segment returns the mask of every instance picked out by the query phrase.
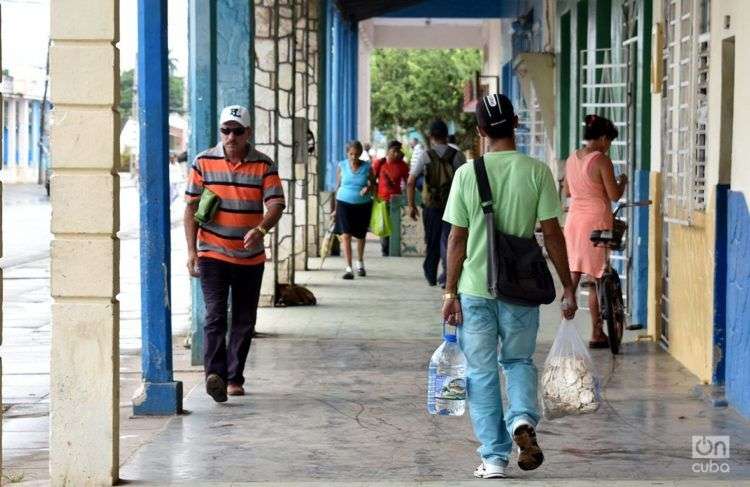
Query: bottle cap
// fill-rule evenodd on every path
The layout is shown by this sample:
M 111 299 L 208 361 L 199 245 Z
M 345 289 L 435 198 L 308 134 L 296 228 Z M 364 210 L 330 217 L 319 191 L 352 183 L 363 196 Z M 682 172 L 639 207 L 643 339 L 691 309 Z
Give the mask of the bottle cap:
M 445 334 L 444 337 L 445 341 L 453 343 L 457 342 L 457 336 L 454 334 Z

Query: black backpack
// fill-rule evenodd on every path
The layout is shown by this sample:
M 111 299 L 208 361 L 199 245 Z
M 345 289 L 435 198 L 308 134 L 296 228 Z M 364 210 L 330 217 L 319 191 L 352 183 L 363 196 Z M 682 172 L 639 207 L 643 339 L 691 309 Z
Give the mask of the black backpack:
M 431 162 L 425 165 L 425 175 L 422 193 L 422 202 L 425 207 L 432 208 L 443 208 L 446 206 L 452 183 L 455 170 L 453 164 L 457 151 L 451 147 L 448 148 L 441 158 L 434 149 L 430 149 L 427 153 Z

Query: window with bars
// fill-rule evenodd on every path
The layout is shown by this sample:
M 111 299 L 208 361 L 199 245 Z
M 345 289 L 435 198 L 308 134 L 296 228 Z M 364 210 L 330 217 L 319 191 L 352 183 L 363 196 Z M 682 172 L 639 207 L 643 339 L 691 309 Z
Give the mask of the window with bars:
M 692 212 L 706 210 L 705 186 L 705 174 L 708 112 L 708 69 L 709 65 L 708 0 L 664 0 L 665 24 L 665 47 L 663 53 L 664 70 L 662 116 L 662 152 L 663 204 L 666 221 L 682 224 L 692 224 Z
M 519 125 L 516 134 L 516 141 L 519 151 L 524 153 L 539 160 L 546 161 L 547 151 L 547 140 L 538 99 L 535 91 L 532 86 L 531 91 L 531 100 L 527 100 L 521 95 L 516 112 L 519 120 Z

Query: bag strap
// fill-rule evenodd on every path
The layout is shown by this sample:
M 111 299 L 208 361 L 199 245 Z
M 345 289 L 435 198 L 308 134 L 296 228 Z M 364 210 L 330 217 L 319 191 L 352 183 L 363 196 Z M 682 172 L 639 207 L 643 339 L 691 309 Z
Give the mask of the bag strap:
M 483 157 L 480 157 L 474 160 L 474 166 L 481 203 L 482 210 L 486 214 L 490 214 L 494 213 L 493 206 L 493 199 L 485 164 Z

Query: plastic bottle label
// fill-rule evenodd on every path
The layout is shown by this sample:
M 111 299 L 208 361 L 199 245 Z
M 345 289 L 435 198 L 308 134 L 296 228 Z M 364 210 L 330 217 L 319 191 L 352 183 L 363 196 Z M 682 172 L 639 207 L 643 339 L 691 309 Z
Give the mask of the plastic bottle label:
M 454 377 L 446 375 L 437 374 L 435 377 L 435 400 L 455 400 L 462 401 L 466 399 L 466 383 L 465 378 L 459 377 Z

